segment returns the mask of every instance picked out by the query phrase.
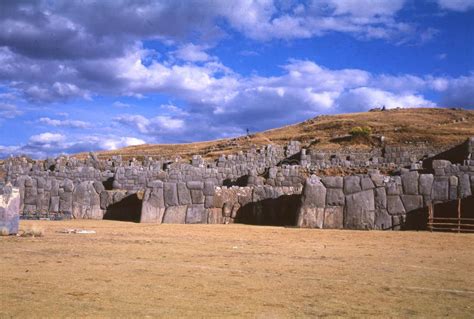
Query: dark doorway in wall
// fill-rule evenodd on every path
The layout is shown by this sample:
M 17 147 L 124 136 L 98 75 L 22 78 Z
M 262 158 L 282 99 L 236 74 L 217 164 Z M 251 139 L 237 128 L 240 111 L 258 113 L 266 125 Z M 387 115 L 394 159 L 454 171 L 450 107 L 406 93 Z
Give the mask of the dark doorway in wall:
M 113 190 L 113 185 L 114 179 L 113 177 L 109 177 L 107 180 L 102 183 L 106 191 L 107 190 Z
M 474 232 L 474 196 L 470 196 L 460 200 L 454 200 L 444 203 L 439 203 L 433 206 L 433 219 L 432 230 L 439 231 L 469 232 Z
M 236 223 L 255 225 L 280 226 L 296 226 L 297 213 L 300 206 L 300 195 L 284 195 L 277 198 L 264 200 L 250 203 L 241 207 L 238 211 L 235 220 Z
M 124 198 L 120 201 L 109 206 L 108 206 L 105 214 L 103 219 L 110 220 L 127 221 L 136 222 L 140 222 L 141 213 L 142 205 L 142 200 L 135 194 L 131 194 Z
M 428 216 L 428 207 L 424 207 L 419 209 L 408 212 L 406 216 L 406 220 L 404 224 L 401 226 L 402 230 L 427 230 Z

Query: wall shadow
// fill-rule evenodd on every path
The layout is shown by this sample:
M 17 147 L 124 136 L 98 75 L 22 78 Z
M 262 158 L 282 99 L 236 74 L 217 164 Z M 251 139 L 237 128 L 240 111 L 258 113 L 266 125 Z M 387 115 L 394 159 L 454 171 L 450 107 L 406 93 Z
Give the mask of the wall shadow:
M 142 205 L 142 200 L 138 198 L 137 194 L 131 194 L 118 202 L 108 206 L 105 214 L 103 219 L 110 220 L 140 222 L 141 213 Z
M 467 157 L 469 153 L 468 152 L 468 142 L 463 143 L 429 158 L 423 160 L 423 167 L 427 169 L 432 169 L 433 160 L 448 160 L 452 163 L 462 164 Z
M 424 207 L 407 213 L 405 223 L 401 226 L 402 230 L 427 230 L 428 214 L 428 208 Z M 435 218 L 458 218 L 458 200 L 454 200 L 443 203 L 438 203 L 433 206 L 434 214 Z M 474 195 L 461 200 L 461 218 L 474 218 Z M 446 228 L 447 232 L 450 228 L 454 228 L 457 226 L 449 225 L 444 226 L 442 225 L 437 225 L 438 228 Z M 443 220 L 440 222 L 452 223 L 457 223 L 456 220 Z M 473 224 L 473 221 L 465 221 L 461 220 L 461 225 L 466 224 Z
M 429 213 L 428 212 L 428 207 L 423 207 L 407 213 L 405 222 L 401 227 L 402 230 L 426 230 L 428 229 L 428 225 L 427 225 Z
M 297 219 L 297 213 L 300 206 L 301 195 L 284 195 L 274 199 L 267 199 L 260 201 L 250 203 L 241 207 L 237 212 L 235 222 L 238 223 L 253 225 L 280 226 L 295 226 Z

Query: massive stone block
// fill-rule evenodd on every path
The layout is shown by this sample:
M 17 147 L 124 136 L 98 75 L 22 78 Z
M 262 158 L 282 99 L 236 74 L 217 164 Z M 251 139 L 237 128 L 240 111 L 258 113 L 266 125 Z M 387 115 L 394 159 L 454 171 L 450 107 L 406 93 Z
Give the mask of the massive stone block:
M 186 185 L 186 183 L 182 182 L 178 182 L 177 185 L 177 189 L 178 195 L 179 205 L 188 205 L 192 203 L 191 196 L 189 191 Z
M 471 187 L 470 183 L 470 179 L 468 174 L 462 174 L 459 178 L 459 194 L 460 198 L 464 198 L 468 197 L 472 195 Z
M 406 173 L 401 176 L 404 194 L 413 195 L 417 195 L 418 193 L 418 182 L 419 176 L 418 172 L 414 171 L 413 171 Z
M 375 213 L 375 206 L 374 193 L 372 189 L 364 191 L 349 195 L 346 196 L 346 202 L 344 220 L 344 228 L 353 229 L 374 229 Z
M 324 184 L 326 188 L 343 188 L 343 177 L 341 176 L 325 176 L 321 178 L 322 183 Z
M 423 196 L 419 195 L 401 195 L 401 199 L 403 203 L 406 212 L 408 213 L 415 210 L 420 208 L 423 207 Z
M 104 212 L 100 206 L 100 195 L 96 191 L 93 185 L 93 182 L 89 181 L 78 184 L 74 190 L 72 197 L 72 216 L 77 219 L 103 219 Z
M 361 186 L 362 190 L 364 190 L 373 189 L 375 186 L 372 180 L 369 176 L 363 176 L 361 179 Z
M 386 189 L 383 187 L 379 187 L 374 190 L 375 202 L 375 208 L 379 210 L 384 209 L 386 209 L 387 205 L 387 200 Z
M 438 176 L 434 179 L 432 189 L 432 194 L 431 196 L 434 201 L 447 201 L 449 198 L 449 181 L 448 177 L 444 177 Z
M 152 189 L 147 189 L 143 195 L 143 199 L 140 220 L 141 223 L 153 223 L 162 224 L 163 218 L 165 212 L 165 208 L 163 192 L 163 188 L 156 188 Z
M 186 216 L 186 224 L 194 224 L 207 223 L 208 216 L 207 215 L 207 211 L 202 204 L 192 204 L 194 205 L 190 205 L 187 207 Z
M 19 220 L 20 210 L 20 192 L 18 188 L 13 188 L 9 185 L 4 188 L 3 194 L 0 195 L 0 231 L 3 235 L 12 234 L 16 234 L 18 231 Z
M 324 208 L 326 205 L 326 187 L 321 182 L 319 178 L 313 175 L 306 180 L 303 190 L 301 200 L 301 206 L 298 211 L 297 224 L 298 227 L 318 228 L 323 228 L 324 216 Z
M 208 224 L 223 224 L 224 222 L 224 218 L 222 214 L 222 209 L 220 208 L 209 208 L 211 209 L 207 209 L 208 220 L 207 221 Z
M 205 200 L 203 192 L 201 189 L 192 189 L 190 190 L 192 202 L 194 204 L 204 204 L 204 200 Z
M 319 228 L 319 229 L 323 228 L 324 221 L 324 217 L 325 209 L 322 207 L 314 207 L 306 206 L 300 208 L 299 215 L 297 222 L 297 227 L 308 228 Z
M 165 206 L 168 207 L 173 206 L 177 206 L 179 205 L 177 189 L 177 184 L 175 183 L 167 182 L 165 183 L 164 184 L 164 196 Z
M 401 215 L 406 213 L 404 206 L 400 198 L 400 196 L 396 195 L 388 195 L 387 198 L 387 210 L 390 215 Z
M 342 190 L 343 189 L 330 188 L 328 190 L 327 188 L 326 200 L 326 204 L 329 206 L 344 206 L 345 200 L 345 196 Z
M 348 176 L 344 177 L 344 192 L 346 195 L 356 193 L 361 191 L 362 189 L 360 183 L 360 177 L 358 176 Z
M 163 223 L 180 224 L 185 224 L 186 218 L 186 216 L 187 206 L 183 205 L 179 206 L 170 206 L 166 208 L 165 213 L 163 219 Z
M 392 217 L 388 213 L 386 209 L 380 208 L 381 209 L 376 209 L 375 214 L 374 228 L 380 230 L 390 229 L 392 226 Z
M 419 190 L 420 194 L 427 196 L 427 195 L 431 195 L 432 187 L 434 179 L 434 176 L 431 174 L 421 174 L 419 178 Z
M 324 219 L 323 228 L 328 229 L 342 229 L 344 226 L 343 219 L 344 221 L 344 207 L 340 206 L 336 206 L 332 207 L 326 207 L 324 211 Z

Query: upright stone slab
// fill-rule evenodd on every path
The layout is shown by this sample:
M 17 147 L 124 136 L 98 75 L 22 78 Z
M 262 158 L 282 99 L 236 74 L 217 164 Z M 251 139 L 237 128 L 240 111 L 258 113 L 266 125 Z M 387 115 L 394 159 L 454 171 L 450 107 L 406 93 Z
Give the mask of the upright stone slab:
M 301 201 L 301 206 L 298 212 L 297 225 L 298 227 L 317 228 L 322 228 L 324 223 L 324 209 L 326 205 L 326 188 L 320 181 L 319 177 L 313 175 L 306 180 L 303 190 Z
M 344 228 L 353 229 L 374 229 L 375 213 L 375 207 L 374 194 L 373 190 L 368 190 L 352 194 L 346 196 L 346 201 L 344 221 Z
M 179 206 L 173 206 L 167 207 L 163 218 L 163 223 L 180 224 L 185 224 L 186 218 L 186 216 L 187 206 L 183 205 Z
M 160 224 L 162 223 L 165 210 L 164 200 L 163 193 L 163 188 L 156 188 L 154 189 L 147 189 L 144 194 L 143 199 L 140 220 L 141 223 L 155 223 Z
M 20 210 L 20 192 L 18 188 L 12 188 L 9 184 L 3 188 L 2 194 L 0 194 L 0 231 L 2 235 L 7 235 L 16 234 L 18 231 L 19 220 Z

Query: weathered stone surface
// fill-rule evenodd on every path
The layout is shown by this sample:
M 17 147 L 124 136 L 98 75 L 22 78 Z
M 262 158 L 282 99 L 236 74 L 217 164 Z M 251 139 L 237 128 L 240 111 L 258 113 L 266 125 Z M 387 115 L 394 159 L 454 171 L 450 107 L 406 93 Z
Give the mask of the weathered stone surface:
M 388 195 L 387 198 L 387 210 L 390 215 L 397 215 L 406 214 L 405 209 L 403 203 L 398 195 Z
M 186 222 L 186 218 L 187 206 L 183 205 L 179 206 L 170 206 L 166 208 L 165 213 L 163 219 L 163 223 L 178 224 L 183 224 Z
M 52 212 L 59 212 L 59 204 L 60 200 L 59 196 L 52 196 L 50 199 L 49 207 L 49 211 Z
M 360 177 L 358 176 L 345 176 L 344 179 L 344 192 L 346 195 L 356 193 L 361 191 L 362 189 L 360 183 Z
M 214 191 L 216 184 L 212 181 L 205 181 L 204 184 L 203 192 L 205 196 L 210 196 L 214 195 Z
M 102 219 L 104 214 L 100 207 L 100 195 L 96 192 L 92 182 L 83 182 L 76 186 L 73 193 L 72 200 L 72 216 L 77 219 Z
M 200 189 L 192 189 L 190 190 L 192 202 L 194 204 L 204 204 L 204 195 L 202 190 Z
M 459 194 L 460 198 L 464 198 L 468 197 L 472 195 L 471 187 L 470 183 L 470 179 L 468 174 L 462 174 L 459 178 Z
M 315 176 L 312 176 L 307 179 L 303 189 L 302 198 L 302 206 L 313 207 L 325 207 L 326 203 L 326 193 L 327 191 L 325 187 L 321 182 L 319 178 Z
M 375 207 L 374 192 L 371 190 L 364 191 L 349 195 L 346 196 L 346 202 L 344 220 L 344 228 L 353 229 L 374 229 L 375 211 Z
M 185 182 L 178 182 L 177 185 L 177 189 L 178 195 L 179 205 L 188 205 L 192 203 L 190 191 L 188 189 Z
M 421 174 L 419 178 L 419 190 L 420 194 L 425 195 L 431 195 L 433 182 L 434 180 L 434 176 L 431 174 Z
M 382 187 L 384 183 L 384 176 L 379 173 L 375 173 L 377 174 L 370 174 L 370 178 L 371 178 L 376 187 Z
M 60 202 L 60 211 L 63 212 L 68 213 L 72 213 L 72 192 L 67 192 L 62 189 L 61 188 L 59 192 Z
M 165 210 L 163 191 L 163 189 L 159 188 L 155 188 L 153 189 L 147 189 L 143 196 L 141 213 L 140 222 L 143 223 L 158 223 L 158 224 L 162 223 Z
M 222 213 L 222 209 L 220 208 L 209 208 L 211 209 L 207 209 L 208 219 L 207 223 L 210 224 L 222 224 L 224 223 L 224 219 Z
M 433 169 L 443 169 L 450 166 L 451 164 L 451 162 L 447 160 L 433 160 L 432 165 Z
M 322 183 L 324 184 L 326 188 L 343 188 L 343 177 L 341 176 L 325 176 L 321 178 Z
M 202 204 L 192 204 L 194 205 L 190 205 L 187 207 L 186 218 L 186 224 L 192 224 L 207 223 L 207 211 Z
M 344 216 L 344 207 L 340 206 L 336 206 L 332 207 L 326 207 L 324 210 L 324 217 L 323 228 L 328 229 L 342 229 L 344 226 L 343 222 Z
M 386 189 L 383 187 L 379 187 L 374 190 L 375 202 L 375 208 L 379 210 L 384 209 L 386 209 L 387 205 L 387 200 Z
M 178 184 L 174 183 L 167 182 L 163 184 L 165 206 L 168 207 L 173 206 L 177 206 L 179 205 L 177 189 L 177 185 Z
M 405 209 L 405 212 L 408 213 L 415 210 L 420 208 L 423 207 L 423 196 L 419 195 L 400 195 L 401 199 Z
M 438 176 L 434 178 L 432 189 L 432 196 L 431 196 L 434 201 L 447 201 L 449 198 L 449 181 L 447 177 L 440 177 Z
M 342 190 L 343 189 L 329 188 L 327 189 L 326 198 L 326 205 L 331 206 L 344 206 L 345 200 L 345 196 Z
M 375 214 L 374 228 L 380 230 L 390 229 L 392 226 L 392 218 L 390 214 L 389 215 L 386 209 L 376 209 Z
M 7 188 L 0 196 L 0 231 L 4 234 L 16 234 L 18 231 L 19 220 L 20 210 L 20 192 L 18 188 L 12 188 L 10 184 Z
M 204 183 L 201 181 L 188 181 L 187 183 L 187 187 L 191 190 L 203 190 L 204 186 Z
M 360 181 L 362 190 L 364 190 L 373 189 L 375 186 L 373 182 L 369 176 L 363 176 Z
M 403 193 L 401 178 L 400 176 L 392 176 L 387 184 L 387 195 L 399 195 Z
M 453 200 L 457 199 L 458 193 L 458 185 L 459 181 L 457 176 L 450 176 L 449 179 L 449 199 L 452 200 Z
M 322 207 L 306 206 L 300 209 L 297 224 L 298 227 L 307 228 L 319 228 L 319 229 L 323 228 L 325 208 Z
M 94 190 L 95 188 L 96 193 L 100 194 L 101 192 L 105 190 L 105 189 L 104 185 L 101 182 L 95 181 L 93 183 Z
M 418 193 L 418 182 L 419 176 L 418 172 L 414 171 L 413 171 L 406 173 L 401 176 L 404 194 L 413 195 L 417 195 Z

